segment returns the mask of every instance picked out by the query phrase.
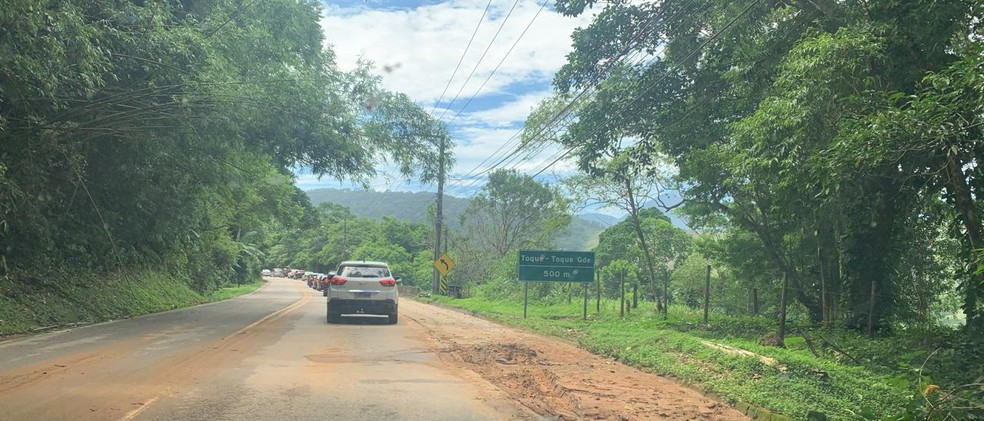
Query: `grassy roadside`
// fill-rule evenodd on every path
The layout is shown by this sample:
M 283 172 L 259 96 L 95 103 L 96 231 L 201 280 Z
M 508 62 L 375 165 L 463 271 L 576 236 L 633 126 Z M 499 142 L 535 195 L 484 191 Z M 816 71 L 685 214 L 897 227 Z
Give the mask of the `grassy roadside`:
M 261 279 L 249 284 L 216 290 L 203 295 L 188 287 L 186 282 L 163 273 L 152 271 L 135 272 L 104 275 L 87 274 L 47 278 L 29 283 L 19 283 L 7 278 L 0 277 L 0 336 L 38 331 L 50 328 L 92 323 L 170 310 L 235 297 L 254 291 L 263 285 Z
M 716 316 L 709 321 L 710 327 L 703 327 L 699 314 L 681 309 L 664 321 L 650 310 L 639 309 L 622 319 L 613 303 L 606 303 L 600 314 L 596 314 L 592 300 L 587 321 L 581 321 L 582 306 L 578 302 L 568 305 L 530 305 L 528 319 L 522 319 L 522 303 L 485 301 L 477 298 L 459 299 L 436 297 L 433 301 L 473 312 L 496 321 L 573 341 L 593 352 L 657 374 L 671 376 L 731 403 L 740 409 L 760 415 L 754 408 L 760 408 L 795 419 L 805 419 L 821 415 L 833 420 L 890 419 L 902 416 L 914 393 L 910 380 L 894 376 L 886 371 L 844 364 L 829 358 L 819 358 L 810 352 L 802 336 L 787 336 L 787 349 L 759 345 L 753 337 L 774 327 L 774 322 L 760 318 L 731 318 Z
M 257 281 L 252 283 L 221 288 L 208 295 L 208 302 L 226 300 L 248 294 L 254 292 L 264 285 L 265 281 Z

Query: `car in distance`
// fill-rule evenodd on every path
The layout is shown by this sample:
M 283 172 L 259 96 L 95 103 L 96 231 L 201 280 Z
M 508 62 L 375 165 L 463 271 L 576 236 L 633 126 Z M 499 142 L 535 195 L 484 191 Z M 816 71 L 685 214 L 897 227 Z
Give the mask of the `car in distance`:
M 389 324 L 396 324 L 398 320 L 398 297 L 397 280 L 393 277 L 387 264 L 383 262 L 361 261 L 344 261 L 339 266 L 334 276 L 330 278 L 325 294 L 328 298 L 327 303 L 327 323 L 340 323 L 343 315 L 383 315 L 387 316 Z
M 336 271 L 331 271 L 327 274 L 326 274 L 319 279 L 316 289 L 323 292 L 323 296 L 327 297 L 328 289 L 330 284 L 330 280 L 336 275 Z

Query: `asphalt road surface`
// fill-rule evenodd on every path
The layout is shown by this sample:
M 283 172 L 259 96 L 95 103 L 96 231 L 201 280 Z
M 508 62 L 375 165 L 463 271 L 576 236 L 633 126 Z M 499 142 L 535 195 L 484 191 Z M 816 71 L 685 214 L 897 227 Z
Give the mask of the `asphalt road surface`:
M 147 316 L 0 342 L 0 420 L 268 420 L 347 419 L 471 420 L 536 419 L 540 417 L 473 372 L 442 361 L 427 330 L 408 316 L 428 306 L 401 300 L 401 322 L 395 326 L 384 324 L 384 319 L 349 320 L 336 326 L 325 323 L 325 298 L 298 281 L 274 278 L 260 291 L 232 300 Z

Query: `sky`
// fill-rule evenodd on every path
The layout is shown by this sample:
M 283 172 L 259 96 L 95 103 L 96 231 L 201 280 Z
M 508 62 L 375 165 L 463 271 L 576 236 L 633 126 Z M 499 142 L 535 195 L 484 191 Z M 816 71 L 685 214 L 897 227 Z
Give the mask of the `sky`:
M 482 186 L 482 177 L 474 177 L 511 150 L 528 114 L 543 99 L 550 95 L 553 75 L 566 61 L 566 56 L 571 50 L 571 34 L 576 28 L 587 26 L 592 17 L 588 14 L 573 18 L 563 16 L 553 10 L 553 0 L 541 10 L 542 0 L 453 0 L 449 1 L 383 0 L 326 0 L 321 24 L 327 43 L 335 51 L 337 63 L 342 70 L 351 70 L 360 58 L 374 62 L 387 89 L 404 93 L 435 117 L 447 123 L 453 139 L 456 164 L 449 177 L 446 194 L 469 198 Z M 436 185 L 424 186 L 404 180 L 385 166 L 376 169 L 380 175 L 370 183 L 372 189 L 380 191 L 436 191 Z M 545 167 L 562 152 L 554 145 L 524 162 L 507 162 L 505 166 L 532 174 Z M 358 188 L 352 184 L 327 178 L 319 180 L 316 176 L 299 171 L 296 184 L 304 190 L 319 188 Z M 547 181 L 574 172 L 570 162 L 560 161 L 544 172 L 538 179 Z M 460 59 L 461 65 L 452 78 Z M 473 32 L 474 40 L 468 48 Z

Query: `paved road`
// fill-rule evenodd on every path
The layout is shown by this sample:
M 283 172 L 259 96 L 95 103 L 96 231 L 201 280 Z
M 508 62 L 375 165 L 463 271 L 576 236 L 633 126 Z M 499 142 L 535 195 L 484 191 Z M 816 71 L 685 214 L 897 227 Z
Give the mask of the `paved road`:
M 406 314 L 425 311 L 425 306 L 405 301 L 401 305 L 401 322 L 394 327 L 379 320 L 349 321 L 338 326 L 325 323 L 324 298 L 298 281 L 272 278 L 265 287 L 253 294 L 228 301 L 110 323 L 0 342 L 0 419 L 25 420 L 176 420 L 385 419 L 434 420 L 533 419 L 537 416 L 476 375 L 444 364 L 433 352 L 430 336 Z

